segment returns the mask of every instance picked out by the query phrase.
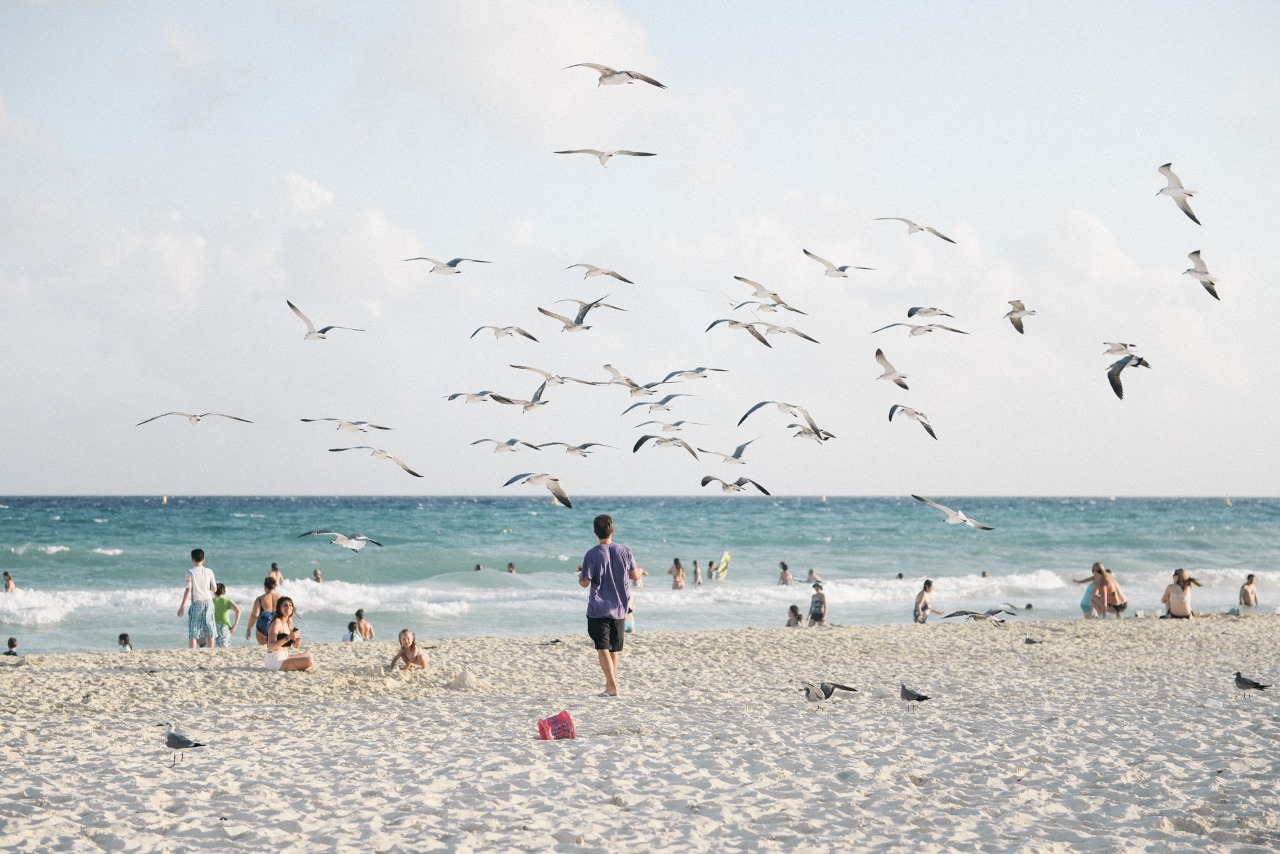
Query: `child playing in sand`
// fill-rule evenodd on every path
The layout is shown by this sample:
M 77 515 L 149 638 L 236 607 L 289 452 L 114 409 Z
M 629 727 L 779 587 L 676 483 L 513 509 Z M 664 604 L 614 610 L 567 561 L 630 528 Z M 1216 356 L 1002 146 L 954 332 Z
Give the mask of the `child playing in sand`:
M 121 633 L 118 637 L 118 644 L 122 652 L 127 652 L 132 651 L 131 641 L 128 633 Z
M 803 616 L 798 605 L 792 604 L 789 609 L 788 617 L 786 627 L 803 627 Z
M 387 666 L 387 670 L 393 670 L 399 661 L 403 661 L 405 670 L 411 669 L 415 665 L 424 670 L 429 666 L 429 659 L 417 644 L 415 634 L 411 629 L 405 628 L 399 634 L 398 638 L 400 646 L 395 656 Z

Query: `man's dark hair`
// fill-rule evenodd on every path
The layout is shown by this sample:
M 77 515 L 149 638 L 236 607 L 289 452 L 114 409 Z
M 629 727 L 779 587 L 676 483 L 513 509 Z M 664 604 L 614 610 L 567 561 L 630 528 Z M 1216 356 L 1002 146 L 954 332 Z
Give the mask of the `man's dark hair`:
M 205 554 L 202 549 L 196 548 L 191 551 L 191 559 L 197 563 L 202 562 L 205 558 Z
M 614 531 L 614 526 L 612 517 L 606 514 L 602 514 L 595 517 L 593 524 L 594 532 L 599 539 L 605 539 L 611 536 Z

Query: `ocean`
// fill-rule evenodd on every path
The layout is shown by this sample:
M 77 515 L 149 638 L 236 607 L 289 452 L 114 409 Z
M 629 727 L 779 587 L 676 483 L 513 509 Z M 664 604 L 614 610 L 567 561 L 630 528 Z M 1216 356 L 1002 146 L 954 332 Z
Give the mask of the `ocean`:
M 907 497 L 575 497 L 574 509 L 555 506 L 548 495 L 511 497 L 0 497 L 0 568 L 13 574 L 19 590 L 0 596 L 0 635 L 18 637 L 22 653 L 114 650 L 118 633 L 129 632 L 136 648 L 178 648 L 186 643 L 186 619 L 176 616 L 191 548 L 204 548 L 209 565 L 247 616 L 271 562 L 279 562 L 306 641 L 338 641 L 357 608 L 364 608 L 382 640 L 409 626 L 420 636 L 560 636 L 585 631 L 585 592 L 576 584 L 576 566 L 595 541 L 590 522 L 598 512 L 614 515 L 618 541 L 630 546 L 649 575 L 636 597 L 638 632 L 783 626 L 791 603 L 806 611 L 812 589 L 802 582 L 811 567 L 824 579 L 831 623 L 859 625 L 906 623 L 924 578 L 935 579 L 934 607 L 945 610 L 1033 604 L 1013 620 L 1080 618 L 1081 584 L 1096 559 L 1111 567 L 1135 612 L 1154 613 L 1174 568 L 1185 567 L 1204 584 L 1192 593 L 1197 612 L 1222 612 L 1234 606 L 1246 573 L 1256 573 L 1264 612 L 1273 613 L 1280 598 L 1280 499 L 932 497 L 996 528 L 992 532 L 944 524 L 942 514 Z M 331 545 L 328 537 L 298 535 L 314 529 L 332 529 L 380 541 L 357 553 Z M 726 550 L 733 555 L 725 578 L 693 586 L 693 561 L 719 560 Z M 667 571 L 676 557 L 686 566 L 687 588 L 673 591 Z M 777 584 L 779 561 L 787 561 L 797 582 L 788 588 Z M 234 645 L 245 645 L 243 621 Z

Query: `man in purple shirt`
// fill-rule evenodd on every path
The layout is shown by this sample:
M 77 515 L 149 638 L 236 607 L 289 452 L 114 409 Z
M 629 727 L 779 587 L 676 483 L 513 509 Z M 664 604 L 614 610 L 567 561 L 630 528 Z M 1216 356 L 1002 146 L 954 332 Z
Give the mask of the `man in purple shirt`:
M 580 587 L 589 588 L 587 613 L 588 633 L 594 643 L 605 679 L 605 691 L 601 696 L 618 697 L 617 673 L 624 635 L 624 621 L 631 604 L 630 581 L 638 580 L 640 572 L 631 550 L 624 545 L 612 543 L 614 527 L 612 517 L 602 514 L 594 518 L 593 527 L 600 543 L 586 553 L 583 564 L 578 567 Z

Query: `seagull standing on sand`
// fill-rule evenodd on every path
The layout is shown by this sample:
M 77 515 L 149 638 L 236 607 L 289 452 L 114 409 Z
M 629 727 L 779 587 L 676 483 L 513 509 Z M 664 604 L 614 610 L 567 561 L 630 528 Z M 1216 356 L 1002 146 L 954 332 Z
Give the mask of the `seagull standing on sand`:
M 1121 372 L 1127 367 L 1141 367 L 1152 368 L 1145 358 L 1130 354 L 1120 359 L 1111 365 L 1107 372 L 1108 380 L 1117 397 L 1123 400 L 1124 394 L 1120 378 Z
M 506 326 L 504 327 L 498 326 L 487 325 L 479 327 L 471 334 L 470 338 L 474 338 L 478 333 L 484 330 L 492 330 L 495 338 L 512 337 L 516 335 L 522 336 L 538 344 L 538 339 L 522 328 L 518 326 Z
M 631 280 L 624 277 L 615 271 L 610 269 L 606 269 L 587 263 L 579 263 L 568 266 L 566 269 L 572 269 L 576 267 L 582 267 L 587 269 L 583 279 L 598 276 L 609 276 L 626 283 L 631 284 L 635 284 Z
M 359 331 L 363 332 L 365 330 L 348 327 L 331 325 L 317 329 L 311 320 L 300 309 L 290 301 L 286 300 L 288 306 L 294 314 L 302 320 L 306 325 L 307 331 L 304 337 L 305 340 L 325 340 L 329 331 L 335 329 L 342 329 L 352 331 Z
M 804 693 L 807 700 L 811 702 L 821 702 L 831 698 L 837 689 L 857 694 L 857 689 L 842 684 L 826 682 L 817 684 L 805 682 L 800 690 Z
M 1238 671 L 1234 673 L 1235 679 L 1235 686 L 1242 690 L 1265 690 L 1271 686 L 1243 676 L 1242 672 Z
M 837 266 L 831 262 L 813 253 L 806 249 L 802 249 L 804 255 L 822 264 L 825 268 L 824 277 L 847 277 L 847 271 L 851 269 L 856 270 L 872 271 L 876 268 L 872 268 L 850 265 Z
M 1216 299 L 1220 299 L 1216 290 L 1216 281 L 1209 272 L 1201 257 L 1200 249 L 1188 254 L 1194 266 L 1184 271 L 1184 275 L 1189 275 L 1201 283 L 1205 290 Z
M 629 70 L 616 70 L 604 65 L 593 63 L 578 63 L 566 67 L 561 70 L 567 70 L 576 67 L 589 67 L 600 74 L 598 86 L 629 84 L 639 81 L 644 82 L 659 88 L 666 88 L 665 85 L 641 73 Z
M 574 150 L 565 150 L 555 151 L 556 154 L 572 154 L 579 153 L 592 155 L 598 158 L 601 165 L 607 167 L 607 163 L 613 156 L 624 156 L 645 157 L 656 156 L 656 153 L 625 150 L 604 151 L 595 149 L 576 149 Z
M 890 381 L 905 390 L 909 389 L 906 382 L 908 376 L 897 371 L 884 355 L 882 349 L 877 349 L 875 353 L 875 359 L 884 369 L 884 373 L 876 379 Z
M 350 421 L 338 418 L 302 418 L 301 421 L 305 423 L 326 422 L 338 422 L 337 430 L 341 432 L 368 432 L 368 429 L 373 429 L 386 431 L 394 428 L 377 425 L 366 421 Z
M 1171 170 L 1171 162 L 1165 164 L 1158 168 L 1158 172 L 1167 178 L 1167 186 L 1159 190 L 1157 194 L 1169 196 L 1186 215 L 1190 219 L 1198 225 L 1201 224 L 1189 205 L 1189 198 L 1195 195 L 1196 191 L 1186 190 L 1177 175 Z
M 1013 309 L 1003 316 L 1008 319 L 1019 334 L 1024 334 L 1023 318 L 1029 316 L 1037 314 L 1034 310 L 1027 310 L 1021 300 L 1012 300 L 1007 302 Z
M 209 412 L 196 414 L 172 411 L 145 420 L 135 425 L 136 427 L 170 415 L 178 415 L 187 418 L 190 424 L 194 425 L 198 424 L 205 418 L 211 416 L 218 416 L 247 423 L 253 423 L 252 421 L 239 417 L 218 412 Z
M 166 722 L 155 725 L 164 727 L 165 746 L 174 751 L 172 767 L 176 764 L 180 751 L 188 749 L 205 747 L 206 744 L 195 741 L 183 734 L 176 731 L 171 723 Z
M 896 322 L 872 331 L 872 334 L 897 326 L 903 326 L 909 328 L 909 335 L 913 337 L 920 336 L 939 330 L 943 330 L 950 331 L 961 334 L 968 334 L 967 332 L 941 324 L 933 324 L 919 325 L 900 322 Z
M 341 452 L 351 450 L 367 450 L 371 451 L 371 456 L 376 459 L 383 459 L 391 461 L 396 464 L 407 473 L 415 477 L 424 477 L 414 471 L 406 464 L 404 460 L 383 450 L 367 446 L 353 446 L 345 448 L 332 448 L 328 450 L 331 452 Z
M 720 478 L 711 475 L 707 475 L 702 478 L 701 483 L 703 487 L 714 481 L 721 484 L 721 488 L 724 493 L 742 492 L 749 485 L 754 487 L 764 495 L 771 496 L 770 492 L 757 482 L 745 477 L 740 477 L 732 482 L 727 482 Z
M 329 529 L 318 529 L 302 533 L 298 538 L 316 535 L 321 536 L 333 535 L 331 544 L 351 550 L 357 553 L 368 543 L 382 548 L 383 544 L 364 535 L 358 534 L 345 534 Z
M 904 683 L 900 683 L 900 698 L 908 704 L 908 707 L 914 709 L 913 703 L 919 703 L 931 699 L 931 697 L 908 688 Z
M 677 437 L 663 437 L 650 434 L 646 434 L 639 439 L 633 447 L 633 453 L 637 452 L 646 442 L 652 440 L 654 447 L 675 447 L 682 448 L 697 460 L 698 456 L 693 447 L 683 440 Z
M 894 404 L 889 411 L 889 421 L 891 422 L 899 415 L 905 416 L 909 419 L 917 421 L 932 438 L 938 439 L 926 415 L 917 411 L 912 408 L 896 404 Z
M 551 493 L 557 502 L 567 508 L 571 509 L 572 505 L 569 498 L 561 486 L 559 479 L 548 474 L 542 473 L 523 473 L 514 476 L 504 483 L 504 487 L 518 482 L 529 485 L 541 485 L 546 487 Z
M 994 530 L 993 528 L 968 517 L 961 511 L 955 510 L 918 495 L 912 494 L 911 498 L 940 510 L 946 514 L 945 523 L 950 524 L 964 524 L 982 530 Z
M 877 221 L 883 221 L 890 220 L 902 222 L 908 226 L 908 235 L 923 231 L 927 232 L 943 240 L 954 244 L 955 241 L 939 232 L 934 228 L 927 226 L 922 226 L 909 219 L 898 217 L 878 217 L 873 219 Z
M 484 263 L 488 264 L 493 262 L 476 259 L 466 258 L 454 258 L 447 262 L 428 257 L 419 256 L 417 257 L 403 259 L 403 261 L 426 261 L 433 265 L 429 272 L 444 275 L 455 275 L 463 272 L 458 266 L 461 262 Z

